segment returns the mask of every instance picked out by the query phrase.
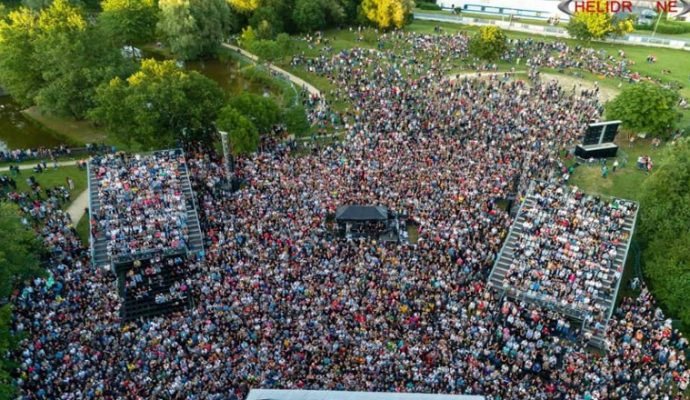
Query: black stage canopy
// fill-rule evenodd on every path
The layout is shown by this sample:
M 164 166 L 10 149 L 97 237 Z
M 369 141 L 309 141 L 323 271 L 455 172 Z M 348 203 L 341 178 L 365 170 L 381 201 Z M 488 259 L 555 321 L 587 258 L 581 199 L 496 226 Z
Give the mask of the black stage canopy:
M 351 205 L 347 206 L 342 206 L 337 208 L 335 220 L 338 221 L 374 221 L 372 220 L 384 221 L 388 220 L 388 208 L 381 206 L 372 206 Z

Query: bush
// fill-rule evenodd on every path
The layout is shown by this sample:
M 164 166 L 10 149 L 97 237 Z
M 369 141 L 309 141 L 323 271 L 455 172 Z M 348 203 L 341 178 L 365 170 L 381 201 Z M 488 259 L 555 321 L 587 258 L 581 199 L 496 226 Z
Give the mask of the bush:
M 424 10 L 431 10 L 438 11 L 443 9 L 438 5 L 434 3 L 428 2 L 422 1 L 424 2 L 418 2 L 417 4 L 417 8 Z
M 663 34 L 679 34 L 690 33 L 690 23 L 686 23 L 673 21 L 663 21 L 659 23 L 657 28 L 657 32 Z M 638 30 L 653 31 L 656 24 L 636 24 L 634 29 Z
M 272 87 L 274 86 L 273 77 L 266 71 L 255 66 L 250 66 L 241 70 L 241 75 L 243 79 L 252 83 L 255 84 Z

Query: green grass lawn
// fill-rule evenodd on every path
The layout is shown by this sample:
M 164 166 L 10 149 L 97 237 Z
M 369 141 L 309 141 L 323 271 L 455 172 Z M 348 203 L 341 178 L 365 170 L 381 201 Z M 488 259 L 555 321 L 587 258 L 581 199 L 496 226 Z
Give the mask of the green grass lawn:
M 651 156 L 654 167 L 652 172 L 665 163 L 665 154 L 664 145 L 654 150 L 650 139 L 637 139 L 633 147 L 629 147 L 627 134 L 620 133 L 617 140 L 619 147 L 618 159 L 621 166 L 615 172 L 611 171 L 613 160 L 608 160 L 609 174 L 605 179 L 601 175 L 601 164 L 595 163 L 590 165 L 582 164 L 575 168 L 570 180 L 570 184 L 576 186 L 589 193 L 599 194 L 639 201 L 640 187 L 649 176 L 646 172 L 639 170 L 636 165 L 637 157 L 644 155 Z
M 88 246 L 89 244 L 90 233 L 89 230 L 89 219 L 88 214 L 85 214 L 80 220 L 77 225 L 76 228 L 77 233 L 81 240 L 84 246 Z
M 66 178 L 70 177 L 74 180 L 75 188 L 72 192 L 72 199 L 74 199 L 83 191 L 87 189 L 87 178 L 86 171 L 80 171 L 77 166 L 68 166 L 60 167 L 56 170 L 51 167 L 49 162 L 49 168 L 42 173 L 35 173 L 31 170 L 22 170 L 19 175 L 13 176 L 17 184 L 17 191 L 24 192 L 30 189 L 26 181 L 30 176 L 34 176 L 43 190 L 57 186 L 67 186 Z M 9 176 L 10 172 L 0 172 L 0 174 Z
M 109 143 L 107 134 L 104 129 L 96 127 L 89 121 L 84 120 L 80 121 L 67 117 L 58 117 L 42 113 L 35 105 L 23 111 L 23 114 L 35 121 L 46 129 L 55 132 L 59 135 L 65 137 L 74 144 L 81 145 L 88 143 Z

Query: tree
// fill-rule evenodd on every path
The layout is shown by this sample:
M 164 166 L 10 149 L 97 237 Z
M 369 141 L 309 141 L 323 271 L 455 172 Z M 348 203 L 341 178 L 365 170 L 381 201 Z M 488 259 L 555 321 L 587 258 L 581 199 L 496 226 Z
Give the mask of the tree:
M 293 19 L 299 31 L 306 32 L 310 32 L 324 27 L 326 23 L 326 14 L 321 1 L 315 0 L 297 0 L 295 4 L 293 15 Z
M 618 119 L 622 121 L 625 128 L 638 132 L 650 133 L 655 136 L 668 137 L 681 120 L 682 115 L 676 106 L 679 100 L 679 95 L 676 91 L 664 88 L 654 83 L 644 82 L 627 87 L 614 99 L 606 104 L 606 116 L 610 119 Z
M 582 40 L 590 40 L 592 39 L 601 40 L 611 35 L 620 35 L 632 32 L 634 28 L 631 18 L 618 18 L 616 15 L 604 12 L 591 12 L 581 11 L 575 13 L 569 22 L 566 29 L 571 37 Z M 596 3 L 597 9 L 606 10 L 606 0 L 597 0 Z
M 255 10 L 251 17 L 249 19 L 249 24 L 256 29 L 257 37 L 261 39 L 272 39 L 279 33 L 284 31 L 283 22 L 276 9 L 270 6 L 264 6 Z
M 65 0 L 55 0 L 46 8 L 37 13 L 25 8 L 21 8 L 11 13 L 6 20 L 0 21 L 0 82 L 16 100 L 24 106 L 37 104 L 46 112 L 82 118 L 91 106 L 94 88 L 102 82 L 120 74 L 126 74 L 132 66 L 121 56 L 119 49 L 112 46 L 104 45 L 100 30 L 88 25 L 82 11 Z
M 284 50 L 276 41 L 272 40 L 255 40 L 248 43 L 247 49 L 252 53 L 256 55 L 260 60 L 273 61 L 279 58 L 284 54 Z
M 0 302 L 4 302 L 18 283 L 33 276 L 42 275 L 43 271 L 40 267 L 40 256 L 42 249 L 41 243 L 33 232 L 20 222 L 19 211 L 15 205 L 2 202 L 0 206 L 0 243 L 3 243 L 0 247 Z
M 300 105 L 295 105 L 284 110 L 283 120 L 288 131 L 288 132 L 297 136 L 301 136 L 305 134 L 309 131 L 310 125 L 307 116 L 306 111 L 304 107 Z
M 14 336 L 10 334 L 11 324 L 11 305 L 7 303 L 9 297 L 18 284 L 27 279 L 45 274 L 40 265 L 40 258 L 42 250 L 41 244 L 34 233 L 21 223 L 19 211 L 15 205 L 2 202 L 0 206 L 0 244 L 0 294 L 0 345 L 0 398 L 12 398 L 15 391 L 10 374 L 13 368 L 13 363 L 6 358 L 7 353 L 14 348 L 16 343 Z
M 233 154 L 248 154 L 257 151 L 260 139 L 257 129 L 254 125 L 248 118 L 244 117 L 242 113 L 230 105 L 226 105 L 220 112 L 216 125 L 222 131 L 228 132 L 228 136 L 231 146 L 231 150 Z
M 102 12 L 99 16 L 99 23 L 110 38 L 120 45 L 125 44 L 144 43 L 153 40 L 158 19 L 158 10 L 154 0 L 103 0 L 101 4 Z
M 174 61 L 159 61 L 148 59 L 142 61 L 141 69 L 125 80 L 116 78 L 98 88 L 96 98 L 97 106 L 90 114 L 93 119 L 103 124 L 118 138 L 128 144 L 136 141 L 145 148 L 173 146 L 179 139 L 202 138 L 210 132 L 210 122 L 215 120 L 218 112 L 223 104 L 223 93 L 216 82 L 194 71 L 188 72 L 178 67 Z
M 34 40 L 38 30 L 36 14 L 28 9 L 23 7 L 9 13 L 6 19 L 0 19 L 0 85 L 19 103 L 23 106 L 32 105 L 37 91 L 44 83 L 39 62 L 35 58 L 35 49 Z
M 16 337 L 10 333 L 11 325 L 11 306 L 8 302 L 8 298 L 21 282 L 36 276 L 44 275 L 44 271 L 40 266 L 41 253 L 43 249 L 41 243 L 31 229 L 21 223 L 18 207 L 13 204 L 2 202 L 0 206 L 0 244 L 0 295 L 0 346 L 0 398 L 7 399 L 14 398 L 15 387 L 13 387 L 11 373 L 15 364 L 5 357 L 16 346 Z
M 690 304 L 687 300 L 687 293 L 690 293 L 690 209 L 690 144 L 687 138 L 667 147 L 668 157 L 664 164 L 643 183 L 642 189 L 639 232 L 644 246 L 643 259 L 645 273 L 655 294 L 668 311 L 682 319 L 686 326 L 690 326 Z
M 0 307 L 0 399 L 11 399 L 16 398 L 16 388 L 13 384 L 12 371 L 16 368 L 12 360 L 6 358 L 6 355 L 16 347 L 16 338 L 11 334 L 12 320 L 12 308 L 11 304 L 5 304 Z
M 260 0 L 228 0 L 228 3 L 235 9 L 239 12 L 243 13 L 247 13 L 253 11 L 259 7 Z
M 362 13 L 369 21 L 373 23 L 379 28 L 385 30 L 395 28 L 402 28 L 408 21 L 414 7 L 414 0 L 363 0 L 361 6 Z
M 84 117 L 89 109 L 93 107 L 93 96 L 98 85 L 116 76 L 125 76 L 133 70 L 132 62 L 123 58 L 119 48 L 107 44 L 102 31 L 88 24 L 81 9 L 72 5 L 66 0 L 56 0 L 47 8 L 42 10 L 38 18 L 38 30 L 34 40 L 35 48 L 35 60 L 39 64 L 44 83 L 36 93 L 35 103 L 49 113 L 60 115 L 69 115 L 79 119 Z
M 245 93 L 234 97 L 227 103 L 233 108 L 240 112 L 244 116 L 251 121 L 260 133 L 266 133 L 270 131 L 274 125 L 280 123 L 281 119 L 281 114 L 279 106 L 273 99 L 249 93 Z
M 214 55 L 222 42 L 229 33 L 234 30 L 232 16 L 228 5 L 225 0 L 159 0 L 159 6 L 161 11 L 158 28 L 162 33 L 168 46 L 172 52 L 182 59 L 187 60 L 195 59 L 206 56 Z
M 482 26 L 479 30 L 471 39 L 469 43 L 469 50 L 471 54 L 481 59 L 489 61 L 494 61 L 500 58 L 507 49 L 507 38 L 504 32 L 499 27 L 493 26 Z

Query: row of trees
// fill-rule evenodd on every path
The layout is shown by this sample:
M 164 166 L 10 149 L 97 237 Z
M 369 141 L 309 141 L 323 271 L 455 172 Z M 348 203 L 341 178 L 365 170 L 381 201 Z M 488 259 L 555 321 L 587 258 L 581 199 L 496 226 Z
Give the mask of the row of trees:
M 228 100 L 216 82 L 196 72 L 185 70 L 172 61 L 145 60 L 140 63 L 123 55 L 123 46 L 152 41 L 162 31 L 171 51 L 183 58 L 196 58 L 214 54 L 229 29 L 230 6 L 223 0 L 160 0 L 157 4 L 152 0 L 104 0 L 101 6 L 103 10 L 94 21 L 90 21 L 83 9 L 66 0 L 55 0 L 48 7 L 35 11 L 27 7 L 17 8 L 0 21 L 0 84 L 23 106 L 38 105 L 43 111 L 57 115 L 90 119 L 106 127 L 120 142 L 145 148 L 172 146 L 179 138 L 203 138 L 213 131 L 213 123 Z M 308 129 L 302 122 L 307 121 L 303 107 L 291 107 L 283 113 L 275 101 L 258 96 L 230 98 L 229 103 L 244 101 L 250 102 L 236 105 L 244 119 L 269 102 L 273 123 L 299 121 L 291 124 L 298 134 Z M 258 142 L 258 132 L 267 132 L 271 127 L 250 118 L 249 123 L 257 125 L 249 131 L 257 134 L 249 143 Z M 239 140 L 237 150 L 242 153 L 257 148 Z M 289 47 L 290 38 L 282 34 L 277 42 Z
M 669 153 L 664 163 L 644 183 L 642 187 L 639 236 L 644 249 L 643 258 L 645 274 L 656 296 L 671 314 L 681 319 L 686 327 L 690 327 L 690 303 L 687 299 L 690 287 L 690 143 L 686 138 L 670 145 L 664 150 Z
M 258 39 L 273 39 L 281 32 L 290 33 L 311 32 L 317 30 L 342 26 L 360 24 L 373 24 L 382 29 L 400 28 L 406 23 L 410 21 L 415 0 L 228 0 L 242 21 L 242 26 L 251 26 L 256 32 Z
M 215 82 L 194 71 L 183 70 L 172 61 L 158 61 L 149 59 L 142 61 L 141 69 L 126 79 L 113 78 L 109 83 L 98 87 L 95 99 L 96 107 L 88 114 L 91 118 L 107 127 L 109 131 L 128 145 L 136 143 L 142 148 L 171 147 L 180 139 L 210 139 L 216 128 L 229 132 L 233 153 L 244 154 L 256 151 L 260 134 L 269 133 L 275 125 L 285 125 L 292 134 L 304 134 L 309 128 L 305 110 L 299 103 L 282 109 L 273 98 L 248 93 L 232 96 L 228 99 Z

